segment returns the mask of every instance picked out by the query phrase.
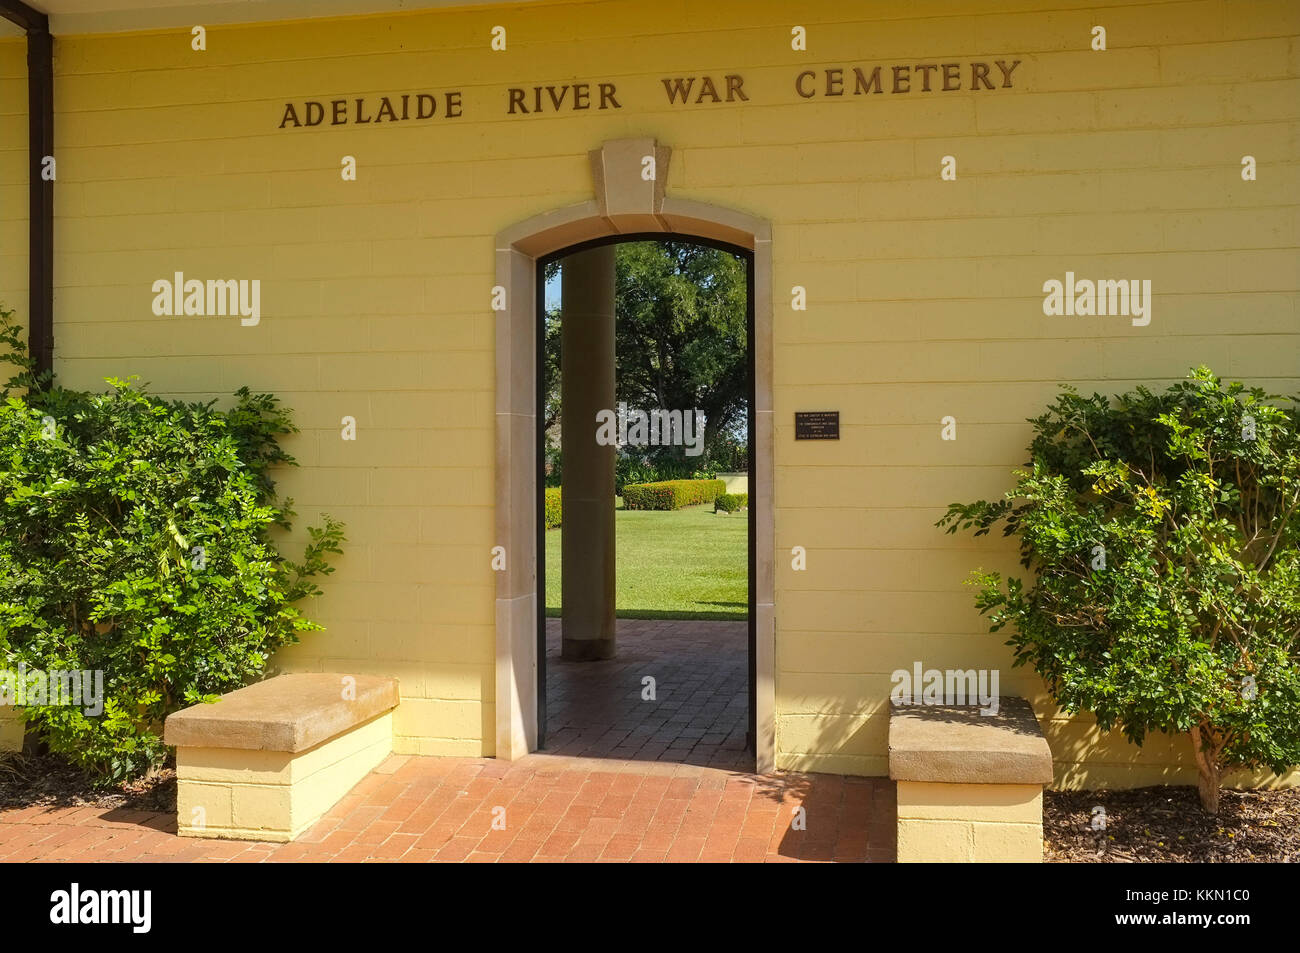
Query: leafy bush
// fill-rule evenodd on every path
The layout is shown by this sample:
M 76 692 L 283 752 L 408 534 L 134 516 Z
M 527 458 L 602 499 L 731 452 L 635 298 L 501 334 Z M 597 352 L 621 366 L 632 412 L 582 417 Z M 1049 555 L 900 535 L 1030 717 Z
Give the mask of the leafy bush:
M 675 510 L 685 506 L 711 502 L 725 492 L 725 481 L 713 479 L 677 480 L 638 484 L 628 484 L 623 487 L 623 497 L 625 508 L 631 510 Z
M 544 491 L 544 525 L 547 530 L 561 525 L 561 489 L 557 487 L 546 487 Z
M 662 456 L 655 458 L 649 458 L 622 450 L 616 458 L 615 471 L 615 494 L 621 496 L 626 485 L 633 484 L 667 482 L 678 480 L 714 479 L 717 475 L 714 467 Z
M 12 394 L 13 387 L 35 384 L 11 312 L 0 312 L 0 340 L 15 350 L 5 358 L 27 368 L 4 389 L 0 423 L 0 668 L 103 672 L 104 712 L 97 717 L 73 706 L 23 705 L 28 724 L 50 747 L 106 782 L 132 777 L 164 763 L 163 722 L 167 714 L 260 679 L 274 650 L 321 626 L 305 619 L 295 604 L 320 592 L 313 578 L 333 572 L 327 557 L 341 552 L 342 526 L 326 517 L 321 528 L 312 528 L 301 564 L 281 557 L 272 539 L 272 527 L 289 528 L 290 501 L 278 502 L 269 470 L 292 462 L 277 440 L 295 429 L 275 398 L 240 390 L 228 412 L 207 404 L 164 401 L 123 380 L 110 380 L 110 392 L 98 394 L 56 388 Z
M 709 464 L 717 472 L 748 472 L 748 448 L 746 444 L 735 440 L 724 440 L 712 448 L 709 457 Z
M 558 487 L 562 485 L 562 455 L 560 447 L 552 441 L 549 434 L 546 438 L 546 444 L 543 451 L 544 463 L 544 487 Z
M 721 512 L 730 513 L 735 512 L 746 507 L 748 500 L 748 493 L 743 493 L 735 494 L 723 493 L 716 498 L 714 502 L 714 512 Z
M 637 455 L 621 452 L 616 456 L 615 467 L 615 494 L 621 496 L 627 484 L 635 484 L 655 482 L 659 481 L 661 477 L 655 466 Z
M 977 537 L 1004 520 L 1003 534 L 1019 536 L 1022 565 L 1037 574 L 1031 588 L 993 572 L 976 572 L 977 607 L 990 616 L 992 632 L 1011 625 L 1017 664 L 1032 663 L 1066 712 L 1092 712 L 1103 730 L 1117 726 L 1138 746 L 1151 731 L 1189 733 L 1195 754 L 1202 805 L 1215 813 L 1223 768 L 1266 766 L 1279 775 L 1300 762 L 1300 431 L 1298 410 L 1268 403 L 1281 398 L 1234 383 L 1225 386 L 1203 366 L 1162 394 L 1140 388 L 1112 400 L 1098 394 L 1085 399 L 1068 388 L 1034 424 L 1031 469 L 1017 472 L 1018 484 L 999 501 L 952 505 L 940 523 L 951 532 L 974 527 Z

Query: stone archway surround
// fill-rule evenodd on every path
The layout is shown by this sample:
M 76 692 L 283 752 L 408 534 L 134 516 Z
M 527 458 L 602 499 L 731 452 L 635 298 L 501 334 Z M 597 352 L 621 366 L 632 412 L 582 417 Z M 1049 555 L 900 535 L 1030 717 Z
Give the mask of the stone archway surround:
M 496 241 L 496 284 L 506 289 L 506 308 L 496 313 L 496 384 L 495 543 L 506 550 L 506 571 L 496 573 L 495 625 L 496 629 L 495 756 L 512 761 L 537 748 L 537 619 L 539 594 L 536 552 L 536 399 L 537 262 L 540 257 L 593 239 L 652 232 L 724 241 L 753 251 L 755 408 L 751 448 L 750 518 L 754 520 L 756 769 L 760 774 L 775 771 L 775 667 L 772 358 L 771 227 L 766 221 L 729 209 L 667 196 L 664 188 L 671 151 L 649 139 L 612 140 L 590 153 L 596 198 L 535 216 L 499 232 Z M 642 176 L 650 158 L 654 160 L 654 177 Z

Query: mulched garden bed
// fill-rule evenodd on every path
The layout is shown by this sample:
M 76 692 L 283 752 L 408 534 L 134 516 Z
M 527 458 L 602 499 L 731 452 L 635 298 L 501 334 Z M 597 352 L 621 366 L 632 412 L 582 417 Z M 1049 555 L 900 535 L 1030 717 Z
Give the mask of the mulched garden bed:
M 1043 817 L 1046 862 L 1300 862 L 1300 790 L 1221 791 L 1219 816 L 1211 817 L 1201 809 L 1195 787 L 1160 786 L 1128 790 L 1044 792 Z M 1093 830 L 1094 810 L 1098 805 L 1105 809 L 1105 830 Z
M 45 807 L 63 807 L 80 806 L 110 809 L 118 808 L 159 813 L 174 813 L 176 809 L 176 772 L 170 768 L 161 770 L 154 776 L 107 788 L 96 788 L 85 774 L 75 767 L 54 756 L 35 754 L 7 754 L 0 757 L 0 809 L 38 806 Z

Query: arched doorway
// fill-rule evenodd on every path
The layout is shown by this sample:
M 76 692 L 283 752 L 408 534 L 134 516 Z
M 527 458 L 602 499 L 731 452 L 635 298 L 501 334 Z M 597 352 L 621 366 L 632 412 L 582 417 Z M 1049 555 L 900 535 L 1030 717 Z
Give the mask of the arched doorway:
M 497 756 L 512 760 L 538 748 L 539 617 L 541 613 L 538 568 L 539 524 L 536 513 L 540 476 L 537 449 L 539 287 L 538 264 L 543 258 L 584 244 L 649 236 L 672 237 L 724 244 L 750 253 L 753 381 L 750 499 L 752 534 L 750 672 L 756 769 L 763 774 L 775 769 L 774 532 L 772 473 L 772 316 L 770 227 L 765 221 L 734 211 L 665 195 L 663 184 L 671 151 L 649 139 L 613 140 L 591 153 L 596 199 L 532 217 L 498 234 L 496 245 L 497 292 L 504 292 L 504 307 L 496 312 L 496 419 L 495 518 L 496 542 L 505 552 L 505 569 L 497 573 L 495 719 Z

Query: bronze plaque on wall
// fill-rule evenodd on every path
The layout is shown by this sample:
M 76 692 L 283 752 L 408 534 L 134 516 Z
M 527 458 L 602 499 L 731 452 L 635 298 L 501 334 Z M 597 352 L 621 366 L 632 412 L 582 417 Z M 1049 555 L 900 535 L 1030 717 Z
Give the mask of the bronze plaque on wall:
M 810 440 L 839 439 L 839 411 L 818 411 L 816 412 L 795 412 L 795 440 Z

